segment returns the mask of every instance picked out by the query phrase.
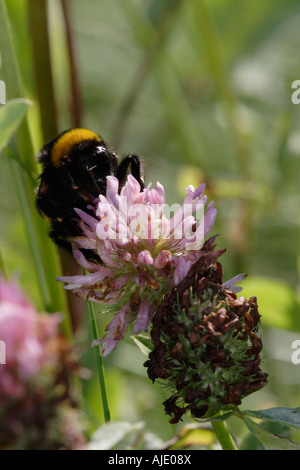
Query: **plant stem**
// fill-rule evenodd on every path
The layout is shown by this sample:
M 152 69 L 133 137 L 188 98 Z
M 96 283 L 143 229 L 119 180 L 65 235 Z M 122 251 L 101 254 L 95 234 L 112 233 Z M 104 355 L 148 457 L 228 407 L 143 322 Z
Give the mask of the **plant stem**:
M 19 200 L 28 242 L 33 256 L 33 266 L 35 270 L 40 288 L 43 310 L 54 312 L 59 311 L 67 313 L 65 296 L 55 279 L 59 273 L 56 253 L 54 247 L 47 234 L 46 223 L 38 213 L 36 209 L 34 192 L 37 184 L 37 167 L 34 156 L 35 152 L 29 127 L 28 118 L 25 117 L 17 132 L 11 145 L 13 150 L 9 152 L 9 160 L 14 180 L 21 184 L 15 186 Z M 24 88 L 20 69 L 14 45 L 14 38 L 10 20 L 4 0 L 0 0 L 0 45 L 2 73 L 7 87 L 7 96 L 11 99 L 25 96 Z M 65 323 L 67 326 L 68 318 Z
M 165 46 L 176 21 L 180 17 L 181 7 L 185 3 L 182 1 L 170 2 L 162 9 L 154 27 L 137 15 L 133 5 L 128 1 L 124 1 L 128 20 L 143 53 L 143 57 L 125 97 L 121 104 L 114 131 L 114 147 L 117 148 L 125 134 L 125 129 L 129 122 L 129 118 L 144 83 L 152 72 L 161 93 L 162 105 L 166 115 L 166 119 L 176 138 L 187 163 L 197 166 L 206 167 L 200 160 L 200 155 L 205 153 L 205 149 L 201 147 L 201 137 L 199 141 L 199 129 L 194 127 L 194 118 L 187 103 L 182 87 L 181 81 L 174 63 Z
M 46 0 L 37 0 L 34 2 L 27 0 L 28 9 L 28 13 L 31 41 L 33 49 L 33 66 L 35 78 L 38 99 L 41 112 L 41 122 L 43 133 L 44 142 L 54 138 L 58 133 L 58 120 L 55 99 L 55 95 L 53 78 L 50 53 L 50 44 L 48 26 L 48 13 Z
M 38 284 L 44 309 L 50 312 L 56 311 L 55 307 L 55 303 L 63 305 L 63 300 L 56 298 L 54 301 L 49 284 L 49 279 L 47 276 L 47 269 L 43 262 L 40 249 L 39 234 L 36 228 L 35 218 L 35 214 L 30 200 L 30 196 L 23 171 L 21 171 L 16 156 L 12 157 L 13 153 L 9 147 L 7 147 L 6 152 L 19 204 L 20 209 L 24 223 L 26 233 L 30 250 L 32 255 L 33 263 L 35 270 Z M 67 338 L 71 339 L 72 335 L 70 321 L 70 316 L 66 314 L 62 323 Z M 66 308 L 62 308 L 61 311 L 66 311 Z
M 216 435 L 223 450 L 238 450 L 234 441 L 230 433 L 229 432 L 227 427 L 225 421 L 212 421 L 211 423 L 214 431 Z M 217 415 L 221 415 L 221 411 L 220 413 Z
M 210 3 L 206 0 L 192 0 L 194 19 L 198 28 L 193 28 L 197 33 L 197 37 L 194 42 L 199 51 L 199 56 L 202 61 L 202 50 L 199 46 L 203 43 L 205 47 L 205 51 L 210 70 L 226 116 L 226 120 L 232 139 L 236 156 L 236 164 L 239 169 L 245 185 L 251 180 L 251 152 L 249 134 L 242 118 L 238 99 L 234 93 L 227 64 L 224 58 L 223 45 L 222 40 L 219 36 L 212 12 Z M 246 262 L 244 254 L 247 250 L 248 242 L 251 238 L 251 230 L 254 228 L 251 226 L 252 212 L 251 200 L 246 197 L 241 200 L 239 209 L 236 219 L 238 224 L 237 237 L 233 231 L 230 239 L 233 249 L 233 255 L 237 271 L 247 271 Z
M 9 163 L 14 184 L 16 190 L 20 208 L 25 225 L 35 267 L 40 290 L 44 305 L 48 309 L 50 309 L 51 301 L 50 291 L 49 291 L 44 268 L 40 254 L 36 237 L 36 233 L 28 200 L 27 189 L 26 184 L 22 178 L 22 175 L 15 160 L 8 158 Z M 11 151 L 7 149 L 7 154 L 9 155 Z
M 233 91 L 227 66 L 225 61 L 223 52 L 222 41 L 219 36 L 209 4 L 206 0 L 193 0 L 194 17 L 198 27 L 196 30 L 201 34 L 202 41 L 205 46 L 205 51 L 207 59 L 211 72 L 211 76 L 214 81 L 226 114 L 227 122 L 236 146 L 237 163 L 240 165 L 240 170 L 244 175 L 248 175 L 249 169 L 250 153 L 248 137 L 243 128 L 238 110 L 238 100 Z M 199 47 L 200 41 L 195 41 L 196 47 Z M 202 59 L 202 51 L 199 50 L 199 54 Z
M 94 346 L 95 351 L 100 387 L 101 392 L 104 417 L 106 423 L 110 421 L 110 414 L 107 397 L 105 382 L 104 371 L 102 357 L 99 344 Z M 91 320 L 93 339 L 95 340 L 99 338 L 97 325 L 96 322 L 95 315 L 92 303 L 88 301 L 88 307 Z
M 7 269 L 5 263 L 4 259 L 3 252 L 1 244 L 0 245 L 0 275 L 2 275 L 5 280 L 8 280 L 9 278 Z
M 77 58 L 74 41 L 74 37 L 72 29 L 70 14 L 70 2 L 67 0 L 61 0 L 63 14 L 65 26 L 65 30 L 68 53 L 70 76 L 70 87 L 71 91 L 70 102 L 70 109 L 73 127 L 82 127 L 82 100 L 81 95 L 80 82 L 78 70 Z
M 121 105 L 116 121 L 113 133 L 114 139 L 114 147 L 118 148 L 125 134 L 126 126 L 128 126 L 129 117 L 140 94 L 141 89 L 149 75 L 149 72 L 160 53 L 172 29 L 173 23 L 177 17 L 183 2 L 182 0 L 177 0 L 166 4 L 161 12 L 157 22 L 156 28 L 150 28 L 148 24 L 144 23 L 136 15 L 135 10 L 130 2 L 126 0 L 123 4 L 131 24 L 132 29 L 144 50 L 144 55 L 141 62 L 136 70 L 131 83 Z M 146 30 L 148 34 L 144 34 Z

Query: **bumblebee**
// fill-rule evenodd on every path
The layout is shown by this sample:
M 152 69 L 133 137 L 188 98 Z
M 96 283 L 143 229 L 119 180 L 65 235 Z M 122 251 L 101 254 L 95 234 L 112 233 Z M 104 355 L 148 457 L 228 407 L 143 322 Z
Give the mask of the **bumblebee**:
M 121 189 L 125 182 L 126 176 L 129 171 L 144 189 L 143 168 L 141 160 L 137 155 L 129 154 L 119 163 L 119 157 L 109 149 L 101 137 L 90 130 L 78 128 L 64 131 L 54 139 L 44 145 L 39 154 L 39 161 L 42 165 L 42 171 L 40 177 L 40 183 L 36 199 L 37 209 L 51 224 L 50 236 L 57 245 L 71 251 L 70 238 L 81 234 L 78 222 L 78 217 L 73 208 L 78 208 L 93 215 L 91 206 L 100 194 L 106 194 L 106 177 L 113 174 L 120 182 L 119 188 Z

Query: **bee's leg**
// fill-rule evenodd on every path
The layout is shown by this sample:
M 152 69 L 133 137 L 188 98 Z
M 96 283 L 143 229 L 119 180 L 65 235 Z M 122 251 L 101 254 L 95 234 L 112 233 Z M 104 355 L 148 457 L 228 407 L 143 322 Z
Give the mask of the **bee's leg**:
M 128 169 L 130 166 L 132 176 L 138 181 L 141 186 L 141 190 L 145 189 L 144 188 L 143 167 L 141 160 L 138 156 L 130 154 L 120 163 L 117 169 L 117 172 L 116 176 L 119 181 L 120 181 L 120 185 L 121 187 L 123 183 L 124 184 Z

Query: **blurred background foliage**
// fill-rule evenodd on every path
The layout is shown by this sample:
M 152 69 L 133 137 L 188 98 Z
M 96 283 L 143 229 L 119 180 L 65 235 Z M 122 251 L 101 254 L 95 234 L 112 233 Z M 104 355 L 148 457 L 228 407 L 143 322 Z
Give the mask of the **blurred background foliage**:
M 120 155 L 132 152 L 143 156 L 146 182 L 159 180 L 165 187 L 168 203 L 181 202 L 188 184 L 196 186 L 205 180 L 208 199 L 215 201 L 218 215 L 214 233 L 218 233 L 218 247 L 228 249 L 222 257 L 224 280 L 245 271 L 249 277 L 242 283 L 244 296 L 257 296 L 262 318 L 264 349 L 263 369 L 270 374 L 269 385 L 244 401 L 243 406 L 251 409 L 275 406 L 298 406 L 300 398 L 300 365 L 291 364 L 292 341 L 300 337 L 300 305 L 299 282 L 300 270 L 299 195 L 300 173 L 300 107 L 291 103 L 292 82 L 300 78 L 299 49 L 300 4 L 297 0 L 236 1 L 232 0 L 85 0 L 34 0 L 8 0 L 7 5 L 26 99 L 33 101 L 27 115 L 34 151 L 28 158 L 34 160 L 43 143 L 65 129 L 76 126 L 88 127 L 98 133 Z M 147 430 L 163 440 L 171 439 L 178 427 L 169 424 L 162 407 L 164 391 L 149 382 L 143 363 L 145 359 L 129 337 L 104 361 L 112 419 L 133 422 L 145 421 Z M 32 262 L 8 161 L 2 151 L 0 163 L 0 217 L 2 253 L 9 273 L 19 278 L 28 295 L 41 307 L 37 284 L 32 273 Z M 84 365 L 92 371 L 93 378 L 83 381 L 83 405 L 89 415 L 91 433 L 103 423 L 93 351 L 90 346 L 91 337 L 88 314 L 75 341 L 81 346 Z M 101 335 L 108 320 L 107 315 L 97 315 Z M 7 101 L 17 97 L 7 84 Z M 243 433 L 233 419 L 231 425 L 234 431 Z

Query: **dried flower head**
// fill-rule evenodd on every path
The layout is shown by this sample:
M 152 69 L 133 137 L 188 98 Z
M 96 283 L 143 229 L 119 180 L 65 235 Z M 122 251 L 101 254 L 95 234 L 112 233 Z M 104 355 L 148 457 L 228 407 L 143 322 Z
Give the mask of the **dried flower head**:
M 163 213 L 166 208 L 164 188 L 159 182 L 153 190 L 149 184 L 143 191 L 133 176 L 129 175 L 126 183 L 119 195 L 119 181 L 114 177 L 108 176 L 106 195 L 99 195 L 95 218 L 79 210 L 75 211 L 81 218 L 80 225 L 83 235 L 73 240 L 73 253 L 78 262 L 87 272 L 83 275 L 57 278 L 67 284 L 66 289 L 70 289 L 82 298 L 109 305 L 114 317 L 106 329 L 106 334 L 98 341 L 103 343 L 102 354 L 106 355 L 116 347 L 119 341 L 124 337 L 131 322 L 135 322 L 133 334 L 146 330 L 156 308 L 160 304 L 164 294 L 185 277 L 191 266 L 197 259 L 204 240 L 214 224 L 216 216 L 215 206 L 211 202 L 204 215 L 204 207 L 207 198 L 202 194 L 205 186 L 203 183 L 195 192 L 193 186 L 187 187 L 187 195 L 182 205 L 175 208 L 173 217 L 169 218 Z M 95 253 L 94 262 L 85 256 L 85 249 Z M 194 216 L 197 212 L 201 214 L 199 220 Z M 95 262 L 97 258 L 102 262 Z
M 151 334 L 154 348 L 145 364 L 149 377 L 153 382 L 160 378 L 171 392 L 171 396 L 164 403 L 166 413 L 172 416 L 171 423 L 175 423 L 189 410 L 195 418 L 210 417 L 220 410 L 232 405 L 239 405 L 244 397 L 266 385 L 267 375 L 260 370 L 260 354 L 262 347 L 262 340 L 256 335 L 260 316 L 257 309 L 256 297 L 251 297 L 248 301 L 243 297 L 237 298 L 236 294 L 222 284 L 222 266 L 217 260 L 224 250 L 216 250 L 209 239 L 203 247 L 199 258 L 185 278 L 167 294 L 155 314 Z
M 85 440 L 82 427 L 82 419 L 75 405 L 73 394 L 70 385 L 70 376 L 78 372 L 78 362 L 76 356 L 68 343 L 60 333 L 58 328 L 62 317 L 58 314 L 38 313 L 14 281 L 7 282 L 0 278 L 0 339 L 5 345 L 5 364 L 0 365 L 0 449 L 12 448 L 31 449 L 71 449 L 84 448 Z

